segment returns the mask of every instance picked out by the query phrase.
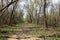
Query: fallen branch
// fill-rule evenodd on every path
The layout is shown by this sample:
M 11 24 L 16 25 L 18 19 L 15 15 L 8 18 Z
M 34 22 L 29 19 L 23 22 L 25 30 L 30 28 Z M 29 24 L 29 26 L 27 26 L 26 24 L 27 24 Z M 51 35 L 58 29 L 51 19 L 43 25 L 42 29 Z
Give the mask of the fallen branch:
M 1 12 L 8 7 L 14 3 L 18 1 L 19 0 L 17 0 L 10 2 L 10 3 L 1 9 L 0 12 Z

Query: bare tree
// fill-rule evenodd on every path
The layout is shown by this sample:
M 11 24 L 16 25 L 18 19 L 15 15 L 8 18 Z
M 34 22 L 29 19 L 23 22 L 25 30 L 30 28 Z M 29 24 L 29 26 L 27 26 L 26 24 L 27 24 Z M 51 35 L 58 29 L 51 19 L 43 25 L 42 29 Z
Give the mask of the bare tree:
M 16 1 L 12 1 L 7 5 L 0 10 L 0 12 L 1 12 L 8 7 L 14 3 L 18 1 L 19 0 L 14 0 Z
M 48 27 L 47 23 L 46 12 L 46 0 L 44 0 L 43 10 L 44 8 L 43 12 L 44 10 L 44 25 L 47 29 Z
M 15 2 L 15 4 L 13 6 L 12 13 L 11 13 L 9 25 L 11 25 L 13 23 L 14 15 L 14 10 L 15 12 L 17 2 Z M 13 0 L 10 1 L 13 2 Z

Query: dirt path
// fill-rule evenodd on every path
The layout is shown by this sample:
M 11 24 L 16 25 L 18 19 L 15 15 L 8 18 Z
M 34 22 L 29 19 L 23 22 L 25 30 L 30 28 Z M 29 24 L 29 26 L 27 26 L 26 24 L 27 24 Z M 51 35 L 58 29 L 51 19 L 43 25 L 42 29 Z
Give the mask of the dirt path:
M 10 39 L 9 37 L 8 40 L 43 40 L 43 39 L 31 36 L 32 35 L 28 36 L 23 37 L 25 36 L 20 36 L 20 38 L 17 38 L 17 35 L 12 35 Z
M 18 29 L 16 30 L 20 32 L 16 32 L 16 34 L 8 36 L 11 37 L 6 39 L 8 40 L 41 40 L 43 39 L 33 36 L 32 36 L 30 31 L 32 30 L 30 29 L 28 24 L 25 24 L 24 28 L 20 29 Z

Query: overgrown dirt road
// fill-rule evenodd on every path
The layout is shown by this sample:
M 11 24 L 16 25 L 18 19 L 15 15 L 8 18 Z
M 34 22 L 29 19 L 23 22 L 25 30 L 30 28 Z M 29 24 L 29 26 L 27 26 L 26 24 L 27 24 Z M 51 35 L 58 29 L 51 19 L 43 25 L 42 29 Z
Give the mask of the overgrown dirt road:
M 22 29 L 18 28 L 17 29 L 18 33 L 17 31 L 16 34 L 10 35 L 8 39 L 7 37 L 7 40 L 44 40 L 41 38 L 37 38 L 39 37 L 33 36 L 31 34 L 31 29 L 29 28 L 29 24 L 25 24 L 23 28 Z
M 0 28 L 0 40 L 45 40 L 43 39 L 48 40 L 53 40 L 57 38 L 57 40 L 60 40 L 60 36 L 58 35 L 60 35 L 60 31 L 57 30 L 60 30 L 60 28 L 59 27 L 55 29 L 51 28 L 49 28 L 49 29 L 44 31 L 43 28 L 43 26 L 39 25 L 37 25 L 37 27 L 33 24 L 29 24 L 25 23 L 27 24 L 21 24 L 23 25 L 22 28 L 20 24 L 19 24 L 16 26 L 10 26 L 2 28 Z M 46 37 L 46 38 L 45 39 L 45 37 Z

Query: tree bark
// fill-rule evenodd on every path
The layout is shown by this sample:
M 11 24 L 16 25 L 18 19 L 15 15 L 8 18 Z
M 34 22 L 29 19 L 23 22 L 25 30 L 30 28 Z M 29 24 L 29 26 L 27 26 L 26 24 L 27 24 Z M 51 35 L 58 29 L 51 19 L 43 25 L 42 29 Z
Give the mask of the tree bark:
M 44 0 L 44 25 L 47 29 L 48 27 L 47 22 L 46 11 L 46 0 Z

